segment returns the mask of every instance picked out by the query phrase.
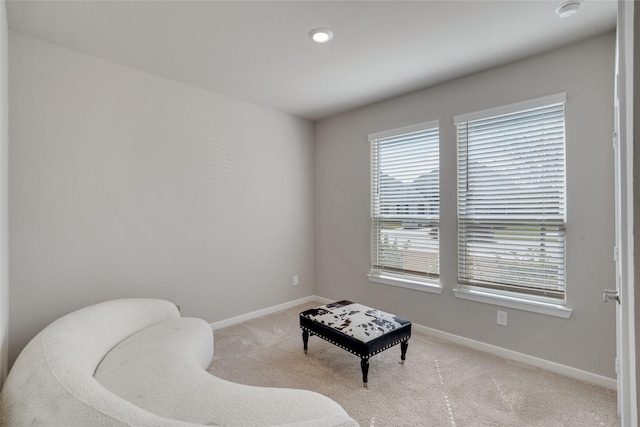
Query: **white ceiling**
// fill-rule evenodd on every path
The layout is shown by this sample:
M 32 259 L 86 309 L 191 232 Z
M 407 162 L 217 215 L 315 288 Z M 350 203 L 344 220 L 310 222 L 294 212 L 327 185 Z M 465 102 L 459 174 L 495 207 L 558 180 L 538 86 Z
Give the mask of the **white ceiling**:
M 6 1 L 9 29 L 88 54 L 171 79 L 314 120 L 538 53 L 614 29 L 617 9 L 616 0 L 585 0 L 577 16 L 561 19 L 554 13 L 562 0 L 442 1 L 185 1 L 22 1 Z M 329 27 L 335 34 L 333 41 L 323 45 L 312 43 L 307 34 L 315 27 Z

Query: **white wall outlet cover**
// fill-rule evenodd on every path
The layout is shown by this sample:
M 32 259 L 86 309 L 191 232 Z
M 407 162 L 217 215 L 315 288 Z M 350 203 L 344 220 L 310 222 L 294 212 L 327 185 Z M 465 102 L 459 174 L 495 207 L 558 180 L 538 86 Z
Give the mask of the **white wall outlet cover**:
M 497 322 L 498 324 L 503 326 L 507 326 L 507 312 L 498 310 L 497 313 Z

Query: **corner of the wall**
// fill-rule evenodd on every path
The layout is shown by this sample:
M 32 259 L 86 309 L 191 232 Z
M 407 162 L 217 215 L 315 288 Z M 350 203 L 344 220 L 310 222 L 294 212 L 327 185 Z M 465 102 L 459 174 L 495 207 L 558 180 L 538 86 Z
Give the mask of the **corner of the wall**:
M 228 327 L 251 320 L 291 308 L 300 305 L 311 302 L 318 301 L 318 297 L 314 295 L 308 296 L 280 304 L 252 312 L 209 324 L 214 331 Z

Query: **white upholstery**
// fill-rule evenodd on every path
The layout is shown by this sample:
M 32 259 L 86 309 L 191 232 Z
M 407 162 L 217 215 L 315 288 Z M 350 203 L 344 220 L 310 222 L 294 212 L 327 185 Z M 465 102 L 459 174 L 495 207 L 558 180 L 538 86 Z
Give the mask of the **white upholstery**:
M 41 331 L 25 348 L 13 366 L 1 393 L 2 426 L 156 426 L 233 425 L 358 426 L 338 404 L 324 396 L 304 390 L 258 388 L 228 382 L 210 375 L 205 370 L 211 360 L 213 349 L 213 334 L 208 324 L 201 319 L 181 318 L 175 305 L 167 301 L 150 299 L 126 299 L 106 302 L 82 309 L 60 318 Z

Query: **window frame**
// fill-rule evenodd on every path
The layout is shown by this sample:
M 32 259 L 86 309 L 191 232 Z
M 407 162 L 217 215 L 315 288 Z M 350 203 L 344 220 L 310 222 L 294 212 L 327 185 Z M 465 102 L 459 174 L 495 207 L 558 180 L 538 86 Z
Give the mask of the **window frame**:
M 367 136 L 370 147 L 370 246 L 370 270 L 366 277 L 372 282 L 438 294 L 442 292 L 442 287 L 440 283 L 440 179 L 440 120 L 431 121 L 370 134 Z M 374 191 L 379 186 L 380 178 L 374 159 L 378 159 L 379 153 L 374 152 L 377 148 L 377 141 L 384 139 L 405 136 L 413 133 L 435 131 L 437 138 L 437 157 L 436 161 L 438 174 L 437 189 L 438 198 L 437 205 L 437 226 L 438 230 L 437 249 L 437 274 L 427 274 L 420 276 L 413 274 L 406 274 L 400 269 L 389 270 L 375 265 L 376 251 L 376 244 L 380 245 L 376 230 L 380 229 L 375 225 L 376 217 L 376 195 Z M 424 219 L 433 225 L 433 219 Z M 426 162 L 433 162 L 433 159 L 425 159 Z M 399 216 L 396 221 L 403 221 Z M 425 155 L 430 155 L 428 150 Z M 377 215 L 379 220 L 382 215 Z
M 566 230 L 566 206 L 567 202 L 566 185 L 566 155 L 567 151 L 566 128 L 566 92 L 552 95 L 470 113 L 455 116 L 453 121 L 456 128 L 456 149 L 458 160 L 456 167 L 459 183 L 461 173 L 459 161 L 460 155 L 460 140 L 458 130 L 460 125 L 476 120 L 488 119 L 509 114 L 522 113 L 532 110 L 562 104 L 562 125 L 564 133 L 563 140 L 563 183 L 564 187 L 563 198 L 563 252 L 562 257 L 563 267 L 563 279 L 562 298 L 537 295 L 533 292 L 528 293 L 523 289 L 516 291 L 484 286 L 474 283 L 465 283 L 460 280 L 461 274 L 461 255 L 459 247 L 457 254 L 457 266 L 458 288 L 453 290 L 454 295 L 459 298 L 525 310 L 567 318 L 571 315 L 572 309 L 565 307 L 567 299 L 566 244 L 567 235 Z M 463 202 L 459 187 L 457 199 L 458 207 L 457 211 L 458 225 L 458 232 L 457 241 L 459 246 L 462 239 L 460 232 L 460 204 Z M 468 204 L 468 199 L 463 201 Z

